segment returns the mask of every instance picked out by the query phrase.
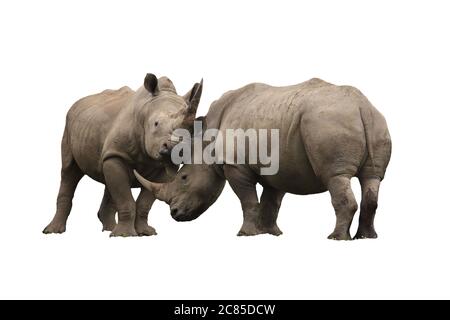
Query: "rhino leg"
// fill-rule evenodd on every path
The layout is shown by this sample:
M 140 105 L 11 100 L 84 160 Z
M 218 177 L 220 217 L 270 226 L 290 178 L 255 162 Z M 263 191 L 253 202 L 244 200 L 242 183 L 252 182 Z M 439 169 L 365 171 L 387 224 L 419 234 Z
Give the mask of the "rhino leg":
M 136 216 L 135 227 L 136 231 L 139 236 L 151 236 L 157 234 L 154 228 L 148 225 L 148 215 L 152 205 L 155 200 L 153 193 L 144 188 L 142 188 L 136 202 Z
M 115 228 L 116 224 L 116 222 L 115 215 L 117 211 L 110 194 L 106 187 L 105 188 L 104 194 L 98 213 L 98 217 L 101 222 L 103 226 L 103 231 L 111 231 Z
M 374 228 L 374 219 L 376 211 L 378 204 L 378 194 L 380 183 L 380 178 L 360 178 L 361 189 L 362 193 L 361 209 L 358 230 L 355 239 L 373 239 L 377 238 L 377 234 Z
M 130 170 L 122 160 L 118 158 L 109 158 L 103 164 L 103 170 L 107 187 L 116 206 L 118 211 L 118 222 L 109 236 L 113 237 L 118 236 L 128 237 L 129 236 L 137 236 L 135 228 L 136 204 L 132 195 L 131 191 L 130 174 Z
M 266 230 L 263 229 L 260 223 L 261 217 L 261 210 L 256 191 L 256 180 L 253 173 L 242 166 L 237 167 L 229 165 L 224 165 L 224 174 L 230 185 L 240 200 L 244 218 L 243 224 L 237 236 L 251 236 L 266 233 Z
M 281 191 L 268 187 L 264 187 L 263 192 L 261 198 L 261 219 L 260 223 L 263 229 L 268 233 L 277 236 L 281 235 L 282 233 L 277 224 L 277 220 L 278 214 L 282 199 L 285 193 Z
M 350 228 L 353 218 L 358 206 L 351 188 L 349 177 L 341 175 L 331 178 L 328 183 L 328 188 L 331 194 L 332 202 L 336 215 L 336 224 L 334 232 L 327 238 L 337 240 L 351 240 L 350 232 Z
M 47 227 L 43 231 L 43 233 L 48 234 L 57 233 L 61 233 L 65 232 L 67 220 L 71 210 L 72 206 L 72 200 L 77 186 L 84 174 L 73 159 L 70 162 L 70 164 L 62 168 L 61 173 L 61 178 L 60 187 L 57 199 L 57 209 L 53 219 Z M 64 160 L 64 154 L 63 157 Z

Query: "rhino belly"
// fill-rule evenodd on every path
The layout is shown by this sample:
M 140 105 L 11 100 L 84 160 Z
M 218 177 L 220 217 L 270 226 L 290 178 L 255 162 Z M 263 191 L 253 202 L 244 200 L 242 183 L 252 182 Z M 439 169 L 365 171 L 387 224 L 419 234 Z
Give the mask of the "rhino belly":
M 325 192 L 327 189 L 317 177 L 309 175 L 309 173 L 305 172 L 299 172 L 296 170 L 280 170 L 279 174 L 272 176 L 261 176 L 261 185 L 271 187 L 275 189 L 294 194 L 303 195 L 315 194 Z
M 104 183 L 104 179 L 102 170 L 101 151 L 101 143 L 94 138 L 87 140 L 82 139 L 78 139 L 78 134 L 71 138 L 72 151 L 74 159 L 82 171 L 87 175 L 93 179 L 100 182 Z
M 81 116 L 80 118 L 73 121 L 69 129 L 70 143 L 70 148 L 75 161 L 83 172 L 84 173 L 93 179 L 104 184 L 104 178 L 102 168 L 102 151 L 108 130 L 109 124 L 99 121 L 94 118 L 87 119 Z
M 304 195 L 320 193 L 327 190 L 320 179 L 316 175 L 300 142 L 296 147 L 292 147 L 288 150 L 283 148 L 280 151 L 279 171 L 274 175 L 260 175 L 260 181 L 263 186 L 267 185 L 273 188 L 289 193 Z

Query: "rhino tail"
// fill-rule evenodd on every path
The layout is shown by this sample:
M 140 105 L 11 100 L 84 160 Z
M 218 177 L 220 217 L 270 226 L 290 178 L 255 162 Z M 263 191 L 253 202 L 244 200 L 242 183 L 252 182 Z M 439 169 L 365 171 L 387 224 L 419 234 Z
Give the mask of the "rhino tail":
M 368 158 L 370 159 L 372 170 L 375 171 L 374 153 L 373 149 L 374 143 L 374 118 L 370 109 L 365 107 L 360 107 L 360 111 L 361 119 L 363 124 L 365 135 L 367 151 L 368 151 Z

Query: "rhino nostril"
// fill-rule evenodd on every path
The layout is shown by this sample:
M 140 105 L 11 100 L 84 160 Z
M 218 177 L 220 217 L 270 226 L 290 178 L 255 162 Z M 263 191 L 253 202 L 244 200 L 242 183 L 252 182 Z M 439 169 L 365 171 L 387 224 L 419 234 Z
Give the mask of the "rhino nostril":
M 169 148 L 168 144 L 166 143 L 164 143 L 164 145 L 163 143 L 159 152 L 160 155 L 165 156 L 169 156 L 171 151 Z
M 176 208 L 175 208 L 171 210 L 171 215 L 174 216 L 178 213 L 178 209 Z

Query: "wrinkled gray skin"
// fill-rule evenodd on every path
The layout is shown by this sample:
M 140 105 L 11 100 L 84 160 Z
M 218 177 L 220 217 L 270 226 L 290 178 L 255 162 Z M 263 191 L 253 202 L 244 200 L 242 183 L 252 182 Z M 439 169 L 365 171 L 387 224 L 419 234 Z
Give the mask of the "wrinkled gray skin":
M 145 177 L 159 181 L 168 181 L 175 173 L 178 167 L 170 163 L 170 152 L 173 145 L 170 139 L 173 131 L 178 128 L 191 128 L 202 91 L 202 83 L 197 83 L 184 97 L 178 95 L 170 79 L 163 77 L 158 79 L 152 74 L 147 74 L 143 86 L 135 92 L 127 87 L 116 90 L 109 90 L 81 99 L 72 106 L 67 115 L 61 150 L 62 156 L 61 182 L 57 202 L 57 210 L 53 219 L 43 232 L 47 233 L 63 233 L 66 229 L 66 224 L 72 205 L 72 200 L 77 184 L 85 174 L 106 185 L 98 216 L 103 225 L 103 231 L 112 231 L 110 236 L 119 236 L 152 235 L 156 234 L 155 229 L 148 225 L 147 219 L 149 211 L 155 199 L 154 195 L 143 188 L 136 201 L 132 197 L 131 188 L 141 186 L 132 173 L 133 168 L 139 170 Z M 118 224 L 114 218 L 118 211 Z
M 358 177 L 362 188 L 361 214 L 356 238 L 376 238 L 374 220 L 378 199 L 378 191 L 391 155 L 391 141 L 385 119 L 372 105 L 360 91 L 350 86 L 336 86 L 318 79 L 312 79 L 301 84 L 284 87 L 273 87 L 263 84 L 251 84 L 237 90 L 229 92 L 213 103 L 206 117 L 207 128 L 217 128 L 224 134 L 224 129 L 272 128 L 280 130 L 280 164 L 278 174 L 270 176 L 260 176 L 261 165 L 184 165 L 172 182 L 162 184 L 148 181 L 135 173 L 142 184 L 159 198 L 169 204 L 173 218 L 181 222 L 198 218 L 220 195 L 226 179 L 241 201 L 244 217 L 244 221 L 238 235 L 281 234 L 276 222 L 281 201 L 285 193 L 305 195 L 329 191 L 336 216 L 336 226 L 329 239 L 350 240 L 350 225 L 358 207 L 349 181 L 353 177 Z M 260 183 L 264 189 L 259 202 L 255 183 Z

